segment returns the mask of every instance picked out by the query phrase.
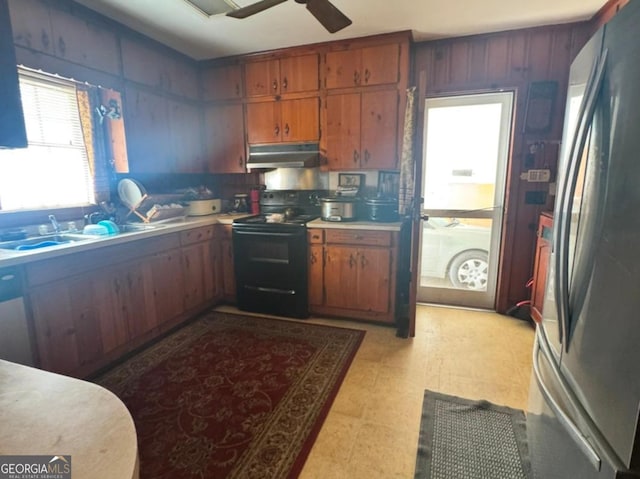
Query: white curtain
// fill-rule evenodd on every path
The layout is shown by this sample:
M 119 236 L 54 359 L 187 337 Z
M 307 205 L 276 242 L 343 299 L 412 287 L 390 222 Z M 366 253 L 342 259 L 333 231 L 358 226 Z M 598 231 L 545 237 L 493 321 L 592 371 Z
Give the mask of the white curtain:
M 415 96 L 416 86 L 407 89 L 406 93 L 407 97 L 404 122 L 404 130 L 400 164 L 399 195 L 399 212 L 402 217 L 411 211 L 413 207 L 415 179 L 414 142 L 416 113 L 415 102 Z

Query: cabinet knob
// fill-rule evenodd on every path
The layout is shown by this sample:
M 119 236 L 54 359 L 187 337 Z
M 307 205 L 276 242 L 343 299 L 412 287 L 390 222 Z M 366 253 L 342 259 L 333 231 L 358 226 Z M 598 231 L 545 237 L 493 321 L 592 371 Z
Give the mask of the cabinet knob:
M 368 83 L 370 76 L 370 71 L 367 69 L 365 69 L 365 76 L 364 74 L 365 83 Z
M 310 258 L 310 260 L 311 264 L 315 264 L 317 262 L 317 258 L 315 252 L 312 252 Z
M 354 71 L 354 76 L 353 81 L 354 79 L 354 84 L 357 85 L 360 83 L 360 75 L 358 71 Z
M 358 260 L 354 259 L 353 254 L 350 254 L 349 261 L 349 266 L 351 270 L 356 263 L 357 265 L 357 261 Z
M 364 159 L 365 163 L 368 163 L 370 156 L 370 154 L 366 148 L 364 154 Z
M 282 89 L 285 90 L 288 88 L 288 82 L 287 77 L 284 77 L 282 83 Z
M 275 136 L 279 136 L 280 132 L 280 129 L 278 125 L 275 125 L 274 132 Z
M 273 80 L 272 85 L 272 89 L 275 91 L 277 91 L 277 85 L 278 85 L 276 80 Z
M 359 155 L 357 150 L 354 150 L 353 155 L 353 160 L 356 165 L 359 161 Z
M 286 123 L 285 126 L 284 130 L 284 134 L 288 136 L 290 131 L 290 129 L 288 123 Z

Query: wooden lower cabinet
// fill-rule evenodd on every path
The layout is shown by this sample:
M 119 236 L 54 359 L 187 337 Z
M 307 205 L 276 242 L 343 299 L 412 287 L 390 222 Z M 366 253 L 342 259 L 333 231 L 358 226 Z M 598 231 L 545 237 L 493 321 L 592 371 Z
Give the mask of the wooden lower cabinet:
M 214 225 L 110 247 L 68 255 L 27 265 L 27 300 L 33 322 L 39 365 L 42 369 L 71 376 L 85 377 L 105 366 L 166 330 L 213 305 L 222 296 L 220 242 L 214 235 Z
M 316 230 L 310 230 L 309 288 L 310 308 L 312 313 L 323 314 L 393 323 L 395 310 L 395 280 L 397 249 L 397 233 L 385 231 L 328 229 L 324 233 L 324 244 L 311 243 L 311 236 L 317 235 Z
M 538 227 L 531 294 L 531 315 L 534 320 L 539 323 L 542 321 L 542 309 L 545 295 L 548 265 L 552 248 L 552 240 L 553 218 L 552 213 L 544 213 L 540 215 Z

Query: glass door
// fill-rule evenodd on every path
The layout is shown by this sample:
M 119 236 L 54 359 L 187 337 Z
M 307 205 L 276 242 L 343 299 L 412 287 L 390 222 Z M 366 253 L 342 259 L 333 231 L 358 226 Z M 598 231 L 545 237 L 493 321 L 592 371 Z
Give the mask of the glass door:
M 501 92 L 430 99 L 426 99 L 422 194 L 424 201 L 422 213 L 430 218 L 422 224 L 417 301 L 471 307 L 494 309 L 506 172 L 512 115 L 513 92 Z

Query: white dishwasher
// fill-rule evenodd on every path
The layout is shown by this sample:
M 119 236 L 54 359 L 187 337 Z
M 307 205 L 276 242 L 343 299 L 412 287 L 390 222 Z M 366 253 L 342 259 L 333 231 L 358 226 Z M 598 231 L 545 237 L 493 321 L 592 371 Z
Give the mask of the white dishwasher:
M 18 268 L 1 268 L 0 273 L 0 359 L 6 360 L 30 366 L 34 365 L 23 299 L 22 286 L 22 277 Z

